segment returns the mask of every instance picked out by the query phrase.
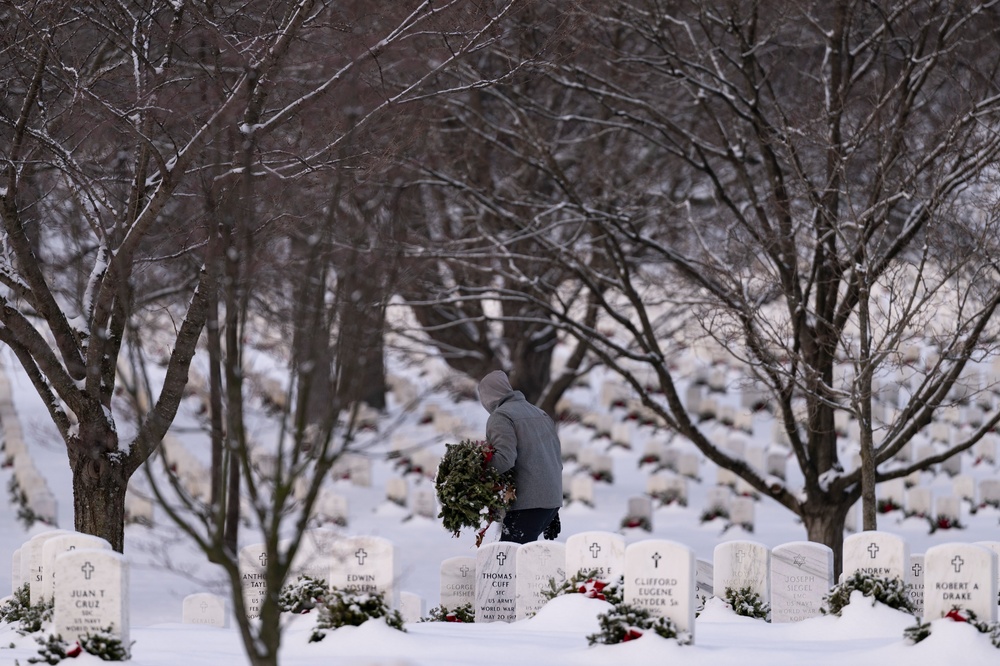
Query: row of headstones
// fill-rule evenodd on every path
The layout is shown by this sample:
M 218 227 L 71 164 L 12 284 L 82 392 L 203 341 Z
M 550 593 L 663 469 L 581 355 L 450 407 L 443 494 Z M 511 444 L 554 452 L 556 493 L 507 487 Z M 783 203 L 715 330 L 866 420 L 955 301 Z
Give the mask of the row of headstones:
M 30 603 L 53 601 L 54 632 L 70 643 L 89 634 L 108 630 L 125 645 L 129 645 L 129 576 L 127 560 L 122 554 L 115 552 L 107 541 L 101 538 L 68 530 L 51 530 L 35 535 L 14 552 L 12 558 L 12 587 L 15 592 L 27 583 Z
M 823 545 L 810 542 L 793 542 L 770 549 L 753 541 L 734 541 L 716 545 L 712 564 L 698 560 L 691 549 L 671 540 L 653 539 L 626 544 L 620 535 L 604 532 L 574 534 L 566 543 L 536 542 L 522 545 L 500 542 L 481 547 L 476 556 L 447 559 L 441 566 L 441 607 L 454 608 L 473 602 L 478 622 L 523 620 L 539 610 L 549 597 L 543 592 L 582 572 L 609 582 L 623 576 L 623 600 L 670 619 L 681 630 L 694 633 L 694 617 L 699 606 L 709 595 L 724 596 L 727 589 L 756 592 L 763 603 L 770 605 L 772 622 L 792 622 L 818 616 L 833 585 L 833 550 Z M 995 623 L 997 616 L 998 557 L 1000 542 L 948 543 L 935 546 L 922 555 L 910 555 L 906 542 L 894 535 L 878 532 L 865 532 L 846 538 L 844 548 L 844 576 L 859 572 L 903 580 L 918 612 L 926 620 L 941 618 L 956 606 L 972 611 L 982 620 Z
M 10 383 L 6 374 L 0 369 L 0 424 L 3 440 L 3 463 L 13 467 L 14 480 L 23 498 L 26 509 L 37 519 L 49 525 L 57 525 L 58 511 L 57 501 L 43 476 L 36 467 L 24 439 L 21 423 L 13 403 Z

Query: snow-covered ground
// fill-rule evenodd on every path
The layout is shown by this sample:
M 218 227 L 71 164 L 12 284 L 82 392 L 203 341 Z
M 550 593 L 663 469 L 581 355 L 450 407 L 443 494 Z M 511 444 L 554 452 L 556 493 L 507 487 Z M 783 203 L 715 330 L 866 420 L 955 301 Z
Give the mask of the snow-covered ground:
M 379 621 L 333 631 L 320 643 L 307 643 L 312 615 L 290 618 L 281 664 L 331 663 L 439 666 L 451 664 L 605 664 L 609 662 L 693 664 L 843 665 L 906 663 L 916 666 L 958 662 L 970 666 L 999 663 L 1000 652 L 972 627 L 947 620 L 936 621 L 931 637 L 914 646 L 905 641 L 902 629 L 915 623 L 911 616 L 880 606 L 853 602 L 841 617 L 820 617 L 793 624 L 773 624 L 734 615 L 721 601 L 711 601 L 696 621 L 696 645 L 680 646 L 651 634 L 618 646 L 589 646 L 586 637 L 598 631 L 597 616 L 610 606 L 604 602 L 575 595 L 553 600 L 534 618 L 509 624 L 408 623 L 404 634 Z M 232 621 L 225 630 L 181 623 L 181 603 L 189 593 L 208 591 L 228 595 L 220 576 L 158 510 L 152 527 L 128 525 L 125 552 L 130 564 L 132 663 L 140 665 L 244 663 L 245 657 Z M 702 461 L 699 481 L 689 481 L 689 504 L 656 508 L 651 531 L 620 528 L 629 498 L 643 494 L 650 468 L 637 464 L 648 439 L 670 437 L 647 426 L 630 425 L 631 449 L 614 446 L 581 424 L 562 425 L 561 437 L 613 456 L 613 483 L 595 483 L 593 507 L 574 502 L 562 508 L 562 541 L 572 534 L 590 530 L 621 531 L 627 543 L 649 538 L 665 538 L 688 545 L 699 559 L 711 561 L 715 545 L 731 539 L 751 539 L 771 547 L 807 538 L 803 526 L 785 509 L 766 498 L 756 503 L 756 524 L 752 534 L 738 527 L 723 531 L 722 521 L 700 522 L 706 491 L 716 483 L 716 468 Z M 363 488 L 345 480 L 328 480 L 331 487 L 348 499 L 350 512 L 345 534 L 382 536 L 394 542 L 401 563 L 399 589 L 420 595 L 427 610 L 438 605 L 441 560 L 476 553 L 472 534 L 455 539 L 435 520 L 420 517 L 386 499 L 386 481 L 399 473 L 385 457 L 393 437 L 407 437 L 439 454 L 454 437 L 420 422 L 426 407 L 407 413 L 393 400 L 367 450 L 373 462 L 371 485 Z M 58 499 L 58 527 L 72 529 L 72 492 L 66 455 L 35 393 L 9 352 L 2 359 L 32 458 Z M 903 536 L 914 554 L 940 543 L 996 540 L 999 512 L 989 508 L 972 514 L 963 502 L 962 529 L 929 532 L 928 522 L 894 512 L 880 517 L 880 529 Z M 481 432 L 487 414 L 474 399 L 457 401 L 437 392 L 426 402 L 459 420 L 467 432 Z M 33 535 L 49 527 L 37 525 L 26 531 L 10 505 L 0 515 L 0 562 L 10 563 L 12 553 Z M 197 405 L 188 400 L 172 433 L 196 456 L 207 461 L 206 441 L 196 418 Z M 24 663 L 38 652 L 35 642 L 0 624 L 0 664 Z M 624 422 L 624 409 L 601 407 L 601 377 L 595 373 L 588 386 L 575 387 L 567 398 Z M 755 414 L 748 444 L 771 448 L 774 427 L 769 414 Z M 963 455 L 963 472 L 977 479 L 997 477 L 997 466 Z M 920 479 L 936 495 L 951 494 L 952 476 L 926 473 Z M 432 374 L 424 367 L 409 378 L 422 389 L 430 386 Z M 0 566 L 0 595 L 11 589 L 10 565 Z M 795 485 L 799 480 L 790 460 L 787 483 Z M 13 471 L 1 469 L 0 481 L 6 489 Z M 410 489 L 432 481 L 409 476 Z M 260 541 L 254 534 L 242 534 L 243 545 Z M 83 655 L 77 663 L 99 663 L 96 657 Z M 725 438 L 730 431 L 719 424 L 715 434 Z M 496 540 L 496 530 L 491 528 L 486 541 Z M 717 393 L 720 402 L 737 398 Z M 399 425 L 388 434 L 389 422 Z

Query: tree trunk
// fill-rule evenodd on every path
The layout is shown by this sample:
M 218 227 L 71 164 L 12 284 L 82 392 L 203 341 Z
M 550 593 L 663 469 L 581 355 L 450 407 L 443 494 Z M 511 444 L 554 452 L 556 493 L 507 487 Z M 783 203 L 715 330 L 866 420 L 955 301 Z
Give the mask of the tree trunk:
M 846 501 L 836 504 L 829 502 L 825 503 L 816 503 L 811 506 L 807 503 L 803 508 L 802 519 L 807 531 L 807 536 L 810 541 L 824 544 L 832 548 L 834 559 L 834 583 L 839 579 L 843 566 L 843 547 L 846 516 L 850 506 Z
M 92 535 L 106 539 L 117 552 L 123 552 L 124 544 L 125 498 L 128 480 L 124 467 L 119 463 L 110 463 L 103 456 L 96 461 L 89 461 L 89 464 L 75 465 L 73 471 L 74 514 L 76 531 Z

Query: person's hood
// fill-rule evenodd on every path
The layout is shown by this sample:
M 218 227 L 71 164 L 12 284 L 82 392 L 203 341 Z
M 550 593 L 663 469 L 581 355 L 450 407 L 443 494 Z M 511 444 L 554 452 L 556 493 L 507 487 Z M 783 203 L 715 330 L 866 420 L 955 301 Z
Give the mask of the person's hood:
M 508 378 L 505 372 L 497 370 L 486 375 L 480 382 L 478 388 L 480 400 L 485 409 L 492 414 L 502 400 L 514 392 Z

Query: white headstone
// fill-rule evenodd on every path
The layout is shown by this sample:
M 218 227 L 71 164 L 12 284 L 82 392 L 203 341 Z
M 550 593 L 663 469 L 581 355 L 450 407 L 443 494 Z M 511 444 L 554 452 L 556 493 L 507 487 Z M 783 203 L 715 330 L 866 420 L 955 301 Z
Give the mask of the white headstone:
M 783 544 L 772 549 L 771 568 L 771 619 L 773 623 L 794 622 L 821 615 L 824 599 L 834 584 L 834 553 L 828 546 L 814 542 L 803 541 Z
M 334 542 L 331 551 L 331 563 L 328 581 L 331 587 L 356 593 L 381 593 L 386 604 L 391 608 L 399 608 L 398 589 L 398 561 L 393 543 L 385 538 L 365 535 L 342 538 Z
M 419 622 L 424 615 L 426 609 L 424 599 L 419 595 L 415 593 L 407 591 L 402 591 L 399 593 L 400 607 L 400 614 L 405 624 Z
M 755 503 L 752 498 L 740 496 L 731 499 L 729 512 L 730 516 L 729 520 L 731 524 L 739 526 L 749 532 L 754 532 L 755 516 Z
M 928 548 L 925 554 L 925 577 L 924 620 L 934 620 L 944 616 L 955 607 L 973 612 L 979 621 L 994 624 L 997 620 L 997 582 L 995 574 L 997 567 L 997 554 L 988 548 L 972 544 L 956 543 L 945 543 Z
M 955 476 L 952 482 L 952 490 L 954 495 L 962 500 L 967 501 L 974 507 L 976 506 L 976 487 L 975 480 L 972 476 L 965 474 Z
M 111 550 L 77 549 L 59 554 L 55 559 L 56 581 L 53 616 L 54 632 L 68 642 L 78 641 L 87 634 L 108 630 L 127 648 L 130 644 L 128 603 L 129 599 L 128 566 L 126 558 L 121 554 Z
M 446 559 L 440 564 L 440 606 L 442 610 L 453 611 L 467 604 L 474 606 L 476 597 L 476 557 L 459 556 Z
M 847 536 L 844 540 L 843 553 L 843 575 L 847 577 L 858 571 L 884 578 L 897 578 L 906 582 L 909 565 L 909 546 L 902 538 L 894 534 L 869 530 Z
M 961 501 L 959 497 L 955 496 L 943 496 L 936 497 L 935 504 L 935 523 L 939 529 L 954 528 L 960 526 Z
M 494 622 L 513 622 L 516 618 L 516 573 L 517 555 L 520 544 L 502 541 L 483 545 L 478 549 L 476 557 L 476 588 L 475 623 Z
M 727 589 L 738 591 L 745 588 L 758 594 L 762 603 L 770 604 L 770 551 L 764 544 L 743 540 L 720 543 L 715 546 L 713 554 L 714 575 L 713 588 L 717 597 L 725 598 Z
M 933 497 L 932 490 L 925 486 L 916 486 L 908 489 L 906 508 L 907 514 L 923 517 L 932 517 L 932 507 Z
M 594 506 L 593 495 L 593 488 L 594 486 L 593 479 L 589 476 L 578 474 L 572 477 L 570 484 L 570 500 L 576 502 L 580 502 L 588 506 Z
M 671 620 L 679 631 L 688 632 L 693 642 L 695 626 L 696 558 L 693 549 L 673 541 L 658 539 L 651 539 L 632 543 L 626 547 L 623 599 L 626 603 L 648 610 L 651 615 L 665 617 Z
M 349 510 L 347 497 L 336 492 L 331 487 L 322 487 L 317 495 L 313 513 L 321 524 L 329 523 L 340 526 L 347 526 Z
M 437 519 L 438 509 L 436 495 L 434 488 L 426 485 L 422 485 L 414 488 L 412 495 L 412 510 L 415 515 L 430 519 Z
M 783 480 L 786 478 L 788 459 L 788 454 L 784 451 L 771 451 L 767 453 L 766 462 L 766 473 Z
M 924 575 L 925 571 L 924 554 L 911 554 L 906 581 L 907 594 L 914 607 L 915 615 L 922 618 L 924 610 Z
M 1000 479 L 992 478 L 986 478 L 979 481 L 980 506 L 985 506 L 989 505 L 1000 509 Z
M 260 617 L 262 607 L 267 595 L 265 571 L 268 559 L 264 543 L 248 545 L 240 549 L 238 555 L 238 565 L 240 574 L 243 597 L 247 618 L 256 619 Z
M 43 549 L 46 542 L 51 539 L 73 533 L 67 530 L 49 530 L 35 535 L 22 546 L 21 565 L 22 579 L 29 581 L 30 603 L 35 604 L 46 598 L 49 588 L 45 586 Z
M 877 497 L 885 512 L 896 508 L 903 509 L 906 505 L 906 492 L 905 483 L 902 477 L 879 483 L 876 488 Z
M 300 576 L 309 576 L 315 579 L 324 581 L 329 585 L 329 577 L 333 544 L 342 537 L 338 532 L 327 528 L 317 528 L 304 530 L 298 544 L 298 548 L 289 575 L 289 582 L 294 582 Z
M 700 479 L 700 468 L 701 458 L 698 453 L 688 452 L 684 452 L 679 455 L 677 465 L 677 472 L 683 476 L 694 479 Z
M 591 575 L 605 582 L 615 583 L 624 572 L 624 560 L 625 544 L 624 537 L 615 533 L 600 531 L 588 531 L 572 535 L 566 541 L 566 578 L 572 578 L 578 574 Z
M 516 558 L 516 578 L 515 595 L 517 620 L 525 619 L 534 615 L 547 601 L 542 592 L 550 589 L 550 581 L 558 588 L 566 579 L 566 544 L 553 541 L 534 541 L 519 546 Z
M 198 624 L 224 628 L 226 623 L 225 601 L 220 595 L 204 592 L 187 595 L 182 601 L 182 624 Z
M 730 503 L 732 499 L 732 492 L 730 488 L 726 486 L 715 485 L 711 487 L 706 491 L 705 506 L 705 511 L 710 513 L 720 511 L 729 516 Z
M 386 482 L 386 498 L 394 503 L 405 507 L 407 503 L 408 489 L 407 479 L 400 477 L 391 477 Z
M 688 483 L 686 478 L 669 473 L 659 473 L 647 477 L 646 492 L 662 506 L 673 504 L 680 506 L 687 506 L 688 498 Z
M 54 565 L 56 557 L 64 552 L 89 548 L 94 549 L 113 550 L 111 545 L 106 539 L 83 533 L 71 532 L 46 540 L 42 548 L 43 575 L 42 594 L 44 599 L 53 599 L 55 587 L 55 572 Z
M 653 514 L 651 497 L 645 496 L 637 496 L 628 499 L 628 506 L 627 513 L 623 522 L 623 527 L 632 528 L 640 528 L 648 531 L 652 531 L 652 516 Z

